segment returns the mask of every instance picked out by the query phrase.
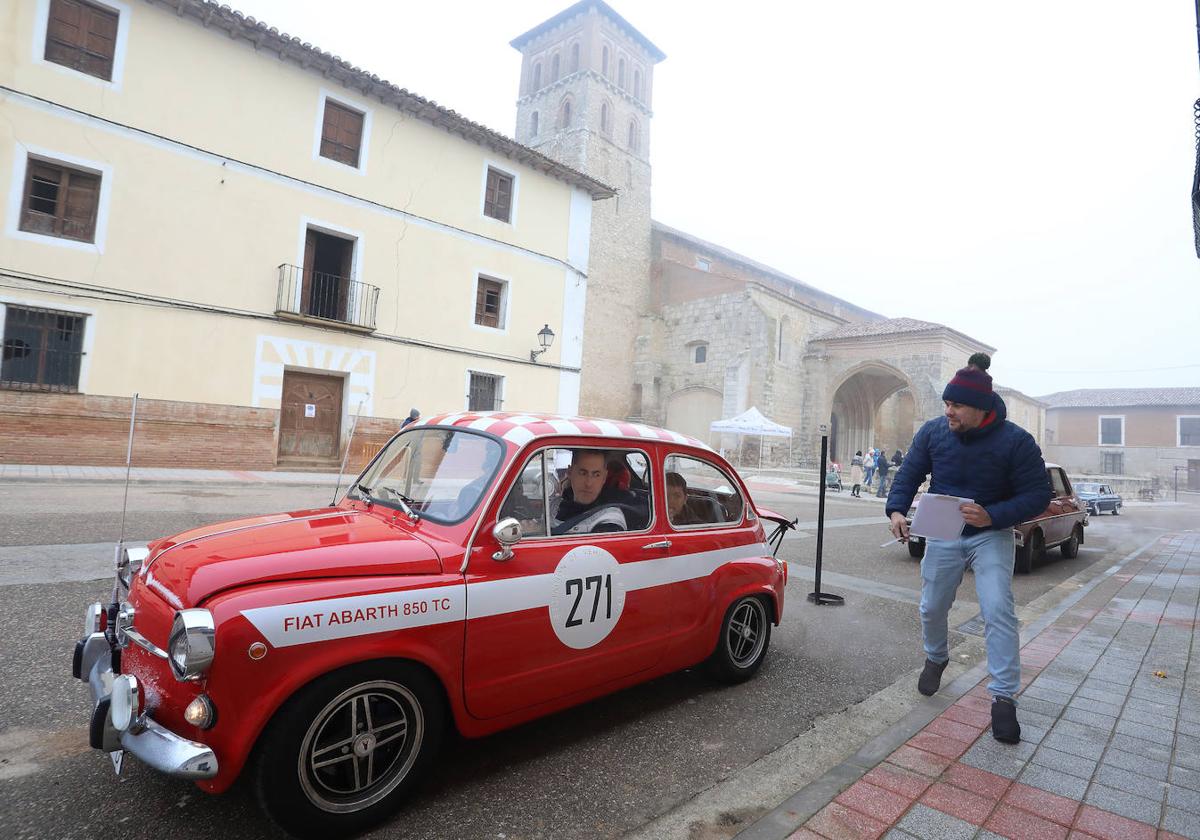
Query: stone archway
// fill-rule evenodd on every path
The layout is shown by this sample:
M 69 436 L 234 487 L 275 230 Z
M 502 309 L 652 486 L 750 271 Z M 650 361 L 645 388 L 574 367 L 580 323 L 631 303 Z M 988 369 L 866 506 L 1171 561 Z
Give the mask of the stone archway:
M 722 418 L 722 395 L 717 390 L 701 387 L 691 387 L 671 394 L 667 401 L 666 410 L 666 428 L 712 444 L 713 436 L 710 430 L 711 423 Z
M 915 405 L 911 391 L 911 384 L 902 372 L 881 363 L 867 363 L 858 366 L 847 373 L 834 391 L 832 404 L 830 428 L 837 431 L 831 438 L 830 458 L 842 464 L 848 464 L 856 451 L 864 451 L 871 446 L 895 446 L 898 442 L 874 439 L 880 425 L 897 428 L 907 421 L 907 437 L 900 446 L 905 449 L 909 439 L 915 415 Z

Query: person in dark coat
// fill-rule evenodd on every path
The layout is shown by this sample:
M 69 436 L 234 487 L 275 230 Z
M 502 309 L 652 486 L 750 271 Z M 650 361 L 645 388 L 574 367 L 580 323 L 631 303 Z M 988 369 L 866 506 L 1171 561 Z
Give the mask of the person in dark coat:
M 877 497 L 884 497 L 887 487 L 887 479 L 890 468 L 891 468 L 885 452 L 881 449 L 875 458 L 877 463 L 876 470 L 879 480 L 879 485 L 876 494 Z
M 410 410 L 409 414 L 402 423 L 400 428 L 403 429 L 413 423 L 418 421 L 420 418 L 420 412 L 416 407 Z
M 896 449 L 892 457 L 891 463 L 894 468 L 899 468 L 902 464 L 903 460 L 903 456 L 900 450 Z
M 992 390 L 988 355 L 976 352 L 943 391 L 944 416 L 926 422 L 917 433 L 896 477 L 885 507 L 893 535 L 904 541 L 910 535 L 906 517 L 918 487 L 930 475 L 929 492 L 973 499 L 959 506 L 965 525 L 958 539 L 927 541 L 922 567 L 921 621 L 926 661 L 918 682 L 918 691 L 928 696 L 936 692 L 948 660 L 947 617 L 966 567 L 973 567 L 978 599 L 985 622 L 985 638 L 990 679 L 992 731 L 995 740 L 1015 744 L 1021 739 L 1014 698 L 1020 686 L 1019 635 L 1011 584 L 1015 552 L 1013 526 L 1043 511 L 1053 497 L 1041 452 L 1031 434 L 1007 420 L 1005 403 Z

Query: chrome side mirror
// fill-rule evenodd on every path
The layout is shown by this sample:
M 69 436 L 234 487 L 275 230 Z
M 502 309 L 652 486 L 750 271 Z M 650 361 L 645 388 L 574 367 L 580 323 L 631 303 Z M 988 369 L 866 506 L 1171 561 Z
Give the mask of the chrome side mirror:
M 493 554 L 493 560 L 500 562 L 509 560 L 513 555 L 511 548 L 522 539 L 523 533 L 522 527 L 516 518 L 508 517 L 498 521 L 493 529 L 493 537 L 502 548 Z

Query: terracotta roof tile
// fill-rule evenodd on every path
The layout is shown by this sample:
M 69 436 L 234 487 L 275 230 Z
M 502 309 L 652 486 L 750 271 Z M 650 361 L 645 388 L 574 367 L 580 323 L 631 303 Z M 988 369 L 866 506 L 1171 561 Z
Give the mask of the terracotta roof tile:
M 1050 408 L 1067 408 L 1161 406 L 1167 407 L 1178 406 L 1195 407 L 1200 406 L 1200 387 L 1175 387 L 1166 388 L 1079 389 L 1052 393 L 1038 398 Z

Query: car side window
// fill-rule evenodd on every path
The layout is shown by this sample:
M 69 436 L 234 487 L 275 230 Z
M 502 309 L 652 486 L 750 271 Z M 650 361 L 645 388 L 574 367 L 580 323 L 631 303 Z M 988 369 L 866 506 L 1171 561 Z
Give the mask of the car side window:
M 546 536 L 546 492 L 549 484 L 553 479 L 546 474 L 544 454 L 539 452 L 528 461 L 511 489 L 500 510 L 500 518 L 515 518 L 520 522 L 525 536 Z
M 669 455 L 665 463 L 665 485 L 669 522 L 675 528 L 706 527 L 721 526 L 742 521 L 744 502 L 735 482 L 717 467 L 699 459 L 681 455 Z
M 1054 495 L 1057 499 L 1068 495 L 1062 471 L 1058 469 L 1050 469 L 1048 471 Z
M 525 537 L 534 537 L 613 533 L 647 530 L 652 522 L 650 463 L 644 451 L 619 448 L 582 447 L 572 448 L 553 447 L 542 450 L 529 461 L 501 507 L 500 518 L 511 516 L 521 521 Z

